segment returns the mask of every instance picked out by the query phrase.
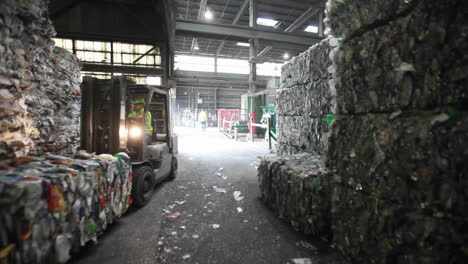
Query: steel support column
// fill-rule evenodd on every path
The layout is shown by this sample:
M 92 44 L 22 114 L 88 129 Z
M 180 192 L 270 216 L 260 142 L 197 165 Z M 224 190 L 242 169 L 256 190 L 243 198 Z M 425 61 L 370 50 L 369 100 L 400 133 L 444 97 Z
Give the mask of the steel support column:
M 249 50 L 249 63 L 250 67 L 249 78 L 249 93 L 255 93 L 256 91 L 256 83 L 255 85 L 256 77 L 256 63 L 251 60 L 257 56 L 258 39 L 252 38 L 249 41 L 250 45 Z M 256 25 L 257 13 L 257 0 L 250 0 L 249 11 L 249 27 L 254 28 L 254 29 L 258 26 Z M 254 99 L 250 98 L 251 102 L 250 103 L 250 107 L 249 112 L 253 112 L 253 100 Z
M 321 10 L 319 14 L 318 23 L 318 33 L 320 37 L 323 37 L 324 36 L 324 32 L 323 21 L 324 19 L 323 14 L 323 10 Z

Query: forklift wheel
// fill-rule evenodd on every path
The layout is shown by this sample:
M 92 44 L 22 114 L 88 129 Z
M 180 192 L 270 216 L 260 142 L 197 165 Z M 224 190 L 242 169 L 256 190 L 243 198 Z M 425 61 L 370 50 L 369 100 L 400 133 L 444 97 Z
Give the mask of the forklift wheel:
M 143 207 L 148 204 L 150 200 L 154 190 L 154 179 L 155 177 L 152 169 L 148 166 L 142 166 L 137 168 L 134 172 L 134 177 L 132 191 L 132 198 L 133 196 L 135 206 L 139 208 Z
M 177 175 L 177 171 L 178 167 L 177 158 L 175 157 L 172 158 L 171 167 L 171 172 L 168 178 L 169 180 L 173 180 L 175 179 Z

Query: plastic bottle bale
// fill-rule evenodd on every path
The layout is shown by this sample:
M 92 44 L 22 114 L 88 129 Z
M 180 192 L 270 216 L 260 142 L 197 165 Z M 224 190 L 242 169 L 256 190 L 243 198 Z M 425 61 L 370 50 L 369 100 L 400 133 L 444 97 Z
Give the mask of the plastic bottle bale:
M 273 157 L 267 157 L 263 159 L 259 168 L 260 191 L 262 199 L 265 203 L 277 213 L 279 217 L 283 218 L 288 222 L 296 229 L 309 234 L 327 234 L 330 229 L 330 215 L 331 177 L 326 168 L 321 158 L 317 155 L 301 154 L 300 155 Z
M 410 204 L 415 207 L 432 205 L 434 210 L 453 211 L 460 215 L 465 214 L 463 209 L 465 196 L 460 188 L 468 186 L 466 179 L 462 175 L 468 174 L 468 169 L 466 165 L 467 156 L 465 144 L 468 139 L 468 113 L 449 107 L 430 111 L 402 112 L 387 114 L 371 114 L 356 116 L 343 116 L 338 118 L 332 126 L 327 156 L 330 169 L 342 177 L 344 183 L 351 187 L 369 193 L 380 199 L 391 200 L 401 203 Z
M 326 153 L 328 146 L 328 136 L 329 126 L 326 121 L 326 117 L 312 118 L 300 116 L 278 116 L 277 119 L 278 132 L 279 154 L 295 154 L 304 152 L 321 154 Z
M 457 230 L 463 229 L 463 217 L 429 215 L 424 209 L 416 210 L 391 201 L 378 199 L 353 189 L 341 186 L 336 186 L 332 206 L 333 236 L 333 243 L 337 248 L 354 261 L 361 263 L 420 263 L 418 262 L 404 262 L 425 259 L 427 263 L 458 263 L 463 257 L 464 238 Z
M 307 84 L 301 85 L 291 88 L 277 90 L 277 115 L 290 116 L 303 116 L 316 117 L 327 114 L 332 113 L 332 99 L 331 92 L 328 85 L 328 80 L 319 80 Z
M 353 38 L 344 40 L 340 47 L 343 54 L 336 63 L 336 73 L 340 86 L 336 90 L 338 113 L 392 112 L 401 109 L 427 109 L 435 106 L 450 105 L 467 105 L 468 97 L 464 87 L 468 77 L 463 55 L 468 46 L 468 42 L 460 40 L 460 32 L 467 35 L 467 29 L 463 27 L 466 15 L 454 1 L 433 2 L 429 1 L 420 1 L 418 8 L 407 14 L 369 31 L 365 31 Z
M 282 66 L 280 82 L 282 88 L 291 88 L 296 86 L 313 82 L 317 80 L 326 78 L 327 74 L 327 69 L 331 63 L 328 57 L 329 51 L 328 41 L 323 41 L 323 40 L 312 46 L 306 51 L 291 59 L 286 64 Z

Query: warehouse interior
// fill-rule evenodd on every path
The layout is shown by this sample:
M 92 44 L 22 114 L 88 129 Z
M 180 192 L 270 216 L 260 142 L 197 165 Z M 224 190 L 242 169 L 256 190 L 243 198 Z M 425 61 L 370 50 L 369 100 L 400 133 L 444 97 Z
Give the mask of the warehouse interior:
M 461 0 L 432 1 L 416 0 L 76 0 L 2 0 L 0 10 L 0 263 L 335 263 L 465 263 L 468 258 L 468 244 L 466 204 L 468 192 L 468 54 L 468 2 Z

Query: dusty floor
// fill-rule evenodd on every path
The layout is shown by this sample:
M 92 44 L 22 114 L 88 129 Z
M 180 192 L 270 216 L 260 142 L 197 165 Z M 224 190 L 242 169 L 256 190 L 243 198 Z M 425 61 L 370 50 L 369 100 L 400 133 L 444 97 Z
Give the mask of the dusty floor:
M 258 185 L 256 172 L 257 156 L 269 154 L 266 143 L 234 142 L 212 128 L 205 132 L 191 128 L 178 128 L 179 138 L 179 172 L 176 180 L 159 184 L 150 204 L 141 210 L 131 210 L 115 224 L 99 241 L 98 245 L 89 245 L 74 259 L 75 263 L 226 263 L 293 263 L 292 259 L 308 258 L 312 262 L 295 262 L 298 263 L 345 263 L 337 253 L 331 249 L 319 238 L 311 238 L 296 232 L 286 223 L 279 219 L 261 203 L 258 197 Z M 234 191 L 239 191 L 242 200 L 237 201 L 234 196 Z

